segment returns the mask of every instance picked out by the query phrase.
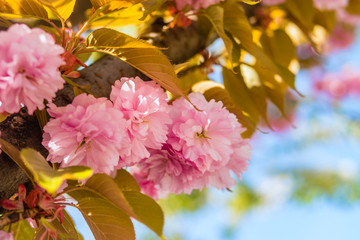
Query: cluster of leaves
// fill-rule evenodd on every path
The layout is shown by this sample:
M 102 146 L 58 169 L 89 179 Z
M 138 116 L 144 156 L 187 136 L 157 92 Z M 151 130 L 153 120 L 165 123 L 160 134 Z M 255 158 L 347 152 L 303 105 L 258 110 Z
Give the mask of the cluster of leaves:
M 50 167 L 47 161 L 36 151 L 28 148 L 19 151 L 13 146 L 0 138 L 0 141 L 3 151 L 8 155 L 27 173 L 29 178 L 35 186 L 37 184 L 56 197 L 66 194 L 72 197 L 76 202 L 75 204 L 70 201 L 61 204 L 76 207 L 82 214 L 97 240 L 98 239 L 135 239 L 134 227 L 130 218 L 133 218 L 143 223 L 161 237 L 164 223 L 164 215 L 159 205 L 151 198 L 144 194 L 140 193 L 140 188 L 135 179 L 125 170 L 119 170 L 115 178 L 112 178 L 105 174 L 96 174 L 91 177 L 92 170 L 86 167 L 76 166 L 61 169 L 57 169 Z M 36 219 L 40 225 L 36 230 L 32 230 L 24 220 L 8 227 L 19 239 L 43 239 L 46 229 L 50 229 L 57 234 L 60 239 L 79 239 L 80 235 L 76 230 L 73 222 L 70 216 L 65 212 L 63 221 L 58 217 L 53 221 L 49 222 L 44 218 Z M 62 193 L 56 193 L 57 189 L 67 179 L 68 186 Z M 90 177 L 85 184 L 79 184 L 77 180 L 82 180 Z M 51 239 L 46 234 L 45 239 Z

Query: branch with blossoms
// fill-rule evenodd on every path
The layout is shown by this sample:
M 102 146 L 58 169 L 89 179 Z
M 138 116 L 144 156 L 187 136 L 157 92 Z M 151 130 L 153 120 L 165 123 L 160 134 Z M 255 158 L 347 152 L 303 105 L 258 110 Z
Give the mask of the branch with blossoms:
M 37 223 L 29 239 L 58 238 L 79 238 L 73 222 L 64 209 L 66 205 L 74 206 L 80 211 L 97 239 L 136 238 L 131 219 L 139 220 L 162 238 L 164 221 L 163 212 L 154 199 L 165 197 L 169 194 L 191 193 L 195 189 L 212 186 L 219 189 L 230 189 L 236 182 L 232 174 L 239 178 L 247 168 L 250 155 L 249 139 L 261 121 L 272 127 L 268 117 L 268 102 L 272 102 L 286 119 L 284 101 L 290 89 L 295 90 L 295 75 L 302 60 L 296 53 L 296 47 L 308 44 L 318 52 L 322 50 L 322 44 L 312 37 L 315 26 L 321 26 L 336 37 L 338 27 L 328 23 L 335 16 L 348 26 L 343 2 L 305 1 L 301 7 L 308 16 L 298 11 L 298 2 L 294 0 L 280 1 L 267 1 L 244 9 L 245 4 L 255 4 L 259 2 L 246 0 L 206 1 L 133 1 L 91 0 L 92 6 L 85 21 L 74 27 L 70 19 L 76 0 L 49 1 L 41 0 L 27 0 L 26 3 L 0 0 L 0 23 L 8 30 L 0 32 L 0 71 L 1 157 L 5 166 L 6 158 L 19 166 L 21 174 L 2 198 L 1 206 L 7 210 L 0 218 L 0 225 L 4 230 L 14 232 L 32 228 L 23 218 Z M 138 29 L 141 40 L 114 29 L 128 22 Z M 216 64 L 222 69 L 223 84 L 208 80 L 208 75 Z M 224 48 L 215 53 L 206 48 L 218 38 L 224 42 Z M 39 20 L 27 22 L 33 27 L 18 23 L 20 17 Z M 28 196 L 23 185 L 27 178 Z M 15 175 L 11 172 L 5 176 L 9 179 Z M 108 55 L 97 60 L 99 53 Z M 331 51 L 331 47 L 326 46 L 324 51 Z M 305 40 L 298 43 L 298 36 Z M 69 202 L 64 197 L 73 198 Z

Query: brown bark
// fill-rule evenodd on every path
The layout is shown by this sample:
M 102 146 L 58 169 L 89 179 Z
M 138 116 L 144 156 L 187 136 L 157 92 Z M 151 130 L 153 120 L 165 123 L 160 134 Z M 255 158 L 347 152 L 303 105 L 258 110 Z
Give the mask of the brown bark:
M 112 84 L 118 79 L 122 77 L 132 77 L 139 76 L 145 79 L 146 77 L 136 69 L 116 58 L 111 56 L 106 56 L 87 68 L 80 71 L 81 75 L 79 79 L 74 80 L 77 84 L 91 86 L 90 91 L 99 97 L 108 97 L 110 93 Z M 171 29 L 160 34 L 157 38 L 153 39 L 154 44 L 161 47 L 166 48 L 165 53 L 173 63 L 177 63 L 184 62 L 205 47 L 206 39 L 203 34 L 199 34 L 199 29 L 195 23 L 185 29 L 179 28 Z M 30 147 L 40 151 L 45 157 L 48 153 L 41 144 L 42 138 L 42 133 L 35 116 L 30 116 L 26 113 L 26 109 L 14 114 L 0 124 L 0 130 L 2 133 L 2 138 L 11 143 L 19 149 L 26 147 Z M 8 198 L 17 191 L 18 185 L 26 183 L 28 180 L 25 174 L 5 153 L 1 153 L 0 158 L 0 200 Z M 66 84 L 64 89 L 58 92 L 57 96 L 54 101 L 56 105 L 63 106 L 71 102 L 74 96 L 72 87 Z

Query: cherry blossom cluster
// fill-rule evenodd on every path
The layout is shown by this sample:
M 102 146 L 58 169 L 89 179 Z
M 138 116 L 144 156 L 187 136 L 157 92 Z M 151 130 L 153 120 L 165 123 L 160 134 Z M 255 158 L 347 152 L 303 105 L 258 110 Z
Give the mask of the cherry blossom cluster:
M 345 65 L 340 72 L 330 72 L 325 74 L 316 82 L 315 86 L 317 90 L 325 93 L 335 98 L 339 99 L 350 95 L 354 95 L 359 96 L 360 94 L 360 72 L 353 67 L 349 65 Z
M 241 134 L 244 130 L 238 122 L 235 115 L 229 113 L 220 102 L 211 101 L 207 102 L 203 95 L 197 93 L 189 94 L 189 100 L 202 111 L 197 110 L 184 98 L 177 99 L 170 106 L 167 101 L 167 95 L 159 85 L 154 82 L 145 82 L 137 78 L 123 78 L 115 82 L 109 100 L 105 98 L 96 98 L 90 95 L 82 94 L 77 96 L 72 103 L 64 107 L 57 107 L 53 104 L 49 104 L 48 113 L 53 117 L 44 128 L 44 139 L 43 144 L 50 152 L 48 161 L 61 163 L 61 167 L 76 165 L 83 165 L 91 167 L 97 173 L 105 173 L 110 175 L 117 169 L 124 167 L 132 167 L 132 171 L 142 187 L 144 192 L 155 198 L 159 196 L 165 196 L 169 193 L 189 192 L 210 185 L 220 188 L 231 187 L 235 182 L 230 174 L 231 170 L 239 177 L 242 172 L 246 170 L 248 161 L 250 157 L 250 148 L 248 142 L 242 138 Z
M 198 12 L 201 8 L 205 9 L 212 5 L 213 5 L 217 4 L 224 0 L 176 0 L 176 5 L 177 9 L 181 10 L 187 7 L 188 8 L 192 9 L 194 12 Z
M 43 30 L 38 28 L 31 29 L 23 24 L 14 24 L 6 31 L 0 31 L 0 112 L 14 113 L 19 111 L 21 107 L 26 106 L 31 115 L 36 108 L 42 109 L 45 107 L 44 100 L 51 101 L 57 91 L 63 87 L 64 81 L 59 71 L 59 66 L 64 63 L 60 55 L 65 51 L 62 47 L 55 44 L 54 38 Z

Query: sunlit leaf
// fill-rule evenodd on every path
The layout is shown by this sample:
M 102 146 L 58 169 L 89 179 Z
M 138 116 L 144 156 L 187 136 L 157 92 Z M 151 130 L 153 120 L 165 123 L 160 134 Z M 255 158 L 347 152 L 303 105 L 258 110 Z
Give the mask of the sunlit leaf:
M 123 8 L 130 7 L 138 3 L 145 1 L 146 0 L 90 0 L 94 8 L 97 9 L 106 4 L 109 4 L 109 9 L 108 7 L 107 12 L 117 10 Z
M 44 157 L 38 152 L 30 148 L 26 148 L 20 151 L 20 156 L 22 160 L 26 166 L 31 172 L 34 177 L 34 179 L 39 185 L 50 193 L 55 195 L 57 188 L 62 184 L 64 180 L 80 180 L 88 178 L 92 173 L 92 169 L 82 166 L 73 166 L 61 169 L 56 170 L 50 167 L 48 163 Z
M 8 15 L 5 16 L 10 17 L 11 17 L 11 15 L 15 15 L 12 17 L 16 18 L 27 17 L 48 18 L 48 15 L 46 9 L 36 0 L 0 0 L 0 15 L 4 13 L 7 14 L 12 14 Z
M 296 58 L 296 50 L 294 45 L 291 39 L 284 30 L 280 29 L 273 31 L 269 34 L 264 33 L 261 38 L 261 43 L 264 49 L 271 58 L 278 63 L 285 67 L 288 67 L 291 61 L 291 60 Z
M 76 190 L 69 193 L 72 197 L 78 201 L 77 207 L 80 211 L 84 217 L 90 228 L 95 238 L 95 239 L 106 240 L 128 240 L 135 239 L 135 234 L 133 226 L 131 221 L 128 215 L 113 203 L 111 201 L 101 197 L 97 194 L 83 189 L 79 189 L 81 190 Z
M 149 0 L 144 2 L 143 1 L 144 12 L 142 18 L 139 20 L 145 20 L 147 16 L 156 10 L 163 4 L 168 0 Z
M 141 188 L 140 187 L 135 179 L 130 173 L 123 169 L 121 169 L 117 171 L 117 174 L 114 180 L 119 188 L 123 191 L 136 191 L 140 192 Z
M 245 47 L 246 49 L 251 50 L 253 46 L 252 28 L 246 15 L 242 7 L 237 2 L 229 0 L 222 5 L 224 10 L 224 21 L 223 19 L 225 29 Z
M 143 223 L 155 232 L 158 236 L 162 236 L 162 234 L 164 223 L 164 215 L 162 210 L 158 204 L 150 197 L 137 191 L 123 191 L 124 194 L 127 200 L 130 204 L 132 208 L 135 213 L 135 218 L 139 221 Z
M 176 75 L 173 67 L 167 57 L 157 48 L 141 40 L 133 38 L 120 32 L 110 29 L 103 28 L 93 32 L 86 38 L 86 43 L 89 48 L 102 49 L 100 50 L 114 56 L 115 56 L 141 71 L 169 91 L 175 95 L 183 95 L 180 86 L 179 80 Z
M 257 4 L 261 2 L 261 0 L 240 0 L 243 2 L 250 5 L 253 5 Z
M 288 10 L 292 15 L 295 18 L 309 31 L 313 28 L 314 12 L 313 0 L 300 0 L 302 1 L 294 0 L 287 0 L 285 4 L 285 5 Z
M 27 220 L 24 219 L 24 220 L 19 221 L 11 225 L 11 230 L 13 234 L 14 240 L 32 240 L 34 236 L 35 232 L 35 229 L 31 227 Z
M 257 122 L 260 115 L 267 122 L 266 109 L 267 111 L 266 95 L 263 88 L 262 84 L 257 84 L 249 88 L 246 84 L 243 76 L 240 71 L 236 74 L 229 70 L 223 67 L 223 79 L 225 87 L 229 93 L 233 101 L 237 107 L 246 112 L 253 121 Z
M 360 15 L 360 1 L 358 0 L 349 0 L 349 2 L 347 6 L 346 11 L 351 14 L 355 14 Z
M 232 48 L 233 48 L 231 39 L 229 38 L 225 32 L 224 25 L 224 8 L 218 5 L 213 5 L 206 9 L 206 16 L 214 26 L 215 30 L 220 37 L 223 41 L 229 57 L 232 62 Z
M 64 20 L 64 21 L 68 19 L 72 13 L 75 5 L 76 0 L 39 0 L 40 2 L 49 8 L 60 17 Z
M 116 181 L 110 177 L 105 174 L 96 174 L 87 181 L 85 186 L 93 190 L 110 201 L 121 209 L 129 215 L 133 217 L 147 226 L 160 236 L 162 235 L 162 230 L 164 222 L 164 217 L 161 209 L 155 201 L 149 197 L 145 195 L 140 193 L 138 185 L 134 183 L 134 179 L 129 176 L 125 170 L 118 172 L 117 176 L 118 176 Z M 135 188 L 135 191 L 121 191 L 120 187 L 116 184 L 119 183 L 123 188 L 126 183 L 120 183 L 120 180 L 129 181 L 128 186 L 126 189 L 130 189 Z

